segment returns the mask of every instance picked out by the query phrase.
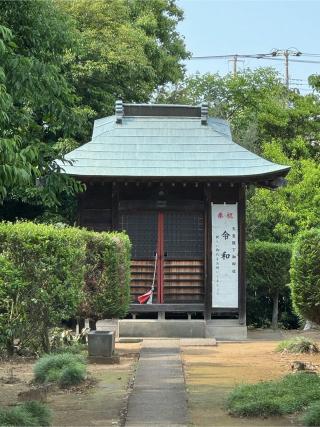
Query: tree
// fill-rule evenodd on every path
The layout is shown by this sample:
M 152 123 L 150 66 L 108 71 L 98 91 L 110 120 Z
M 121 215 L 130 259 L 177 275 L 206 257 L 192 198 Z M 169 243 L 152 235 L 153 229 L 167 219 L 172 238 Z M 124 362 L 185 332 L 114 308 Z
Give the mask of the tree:
M 65 56 L 65 66 L 68 72 L 68 76 L 83 104 L 88 106 L 95 112 L 95 116 L 99 117 L 113 114 L 115 101 L 118 97 L 128 102 L 147 102 L 157 86 L 170 82 L 174 83 L 183 77 L 184 68 L 181 61 L 188 56 L 182 38 L 176 31 L 177 24 L 183 17 L 182 10 L 177 7 L 174 0 L 133 0 L 129 1 L 121 0 L 112 0 L 107 2 L 103 0 L 79 0 L 73 1 L 57 0 L 58 7 L 73 18 L 78 31 L 79 50 L 68 52 Z
M 320 219 L 319 215 L 320 203 L 320 166 L 317 160 L 310 158 L 303 158 L 301 153 L 301 159 L 293 160 L 284 154 L 284 144 L 282 140 L 275 140 L 270 143 L 264 145 L 262 149 L 263 156 L 272 161 L 282 164 L 290 165 L 291 169 L 286 178 L 288 184 L 274 192 L 264 189 L 255 189 L 251 191 L 247 206 L 247 235 L 250 240 L 266 240 L 276 242 L 292 242 L 299 231 L 309 229 L 315 227 L 320 227 Z M 291 148 L 296 145 L 298 151 L 303 151 L 305 146 L 305 141 L 299 138 L 291 142 Z
M 272 313 L 272 328 L 277 329 L 278 325 L 279 299 L 285 295 L 287 286 L 289 282 L 289 270 L 291 254 L 291 249 L 290 245 L 278 243 L 264 242 L 257 241 L 248 243 L 247 254 L 247 268 L 248 288 L 249 296 L 255 293 L 259 296 L 268 296 L 272 301 L 273 306 Z
M 300 234 L 294 246 L 290 272 L 291 276 L 291 285 L 293 304 L 298 314 L 305 319 L 320 324 L 320 266 L 319 262 L 320 256 L 320 229 L 311 229 Z
M 73 33 L 68 30 L 69 24 L 68 18 L 58 11 L 51 1 L 44 2 L 39 0 L 23 1 L 18 2 L 2 1 L 0 21 L 2 42 L 0 46 L 1 64 L 0 77 L 1 81 L 0 98 L 2 112 L 0 125 L 1 137 L 1 154 L 6 160 L 1 179 L 6 181 L 7 188 L 15 186 L 14 195 L 27 200 L 40 201 L 49 205 L 57 203 L 57 194 L 64 192 L 73 193 L 82 189 L 73 179 L 62 178 L 56 173 L 57 167 L 53 159 L 61 157 L 53 145 L 61 138 L 77 137 L 77 131 L 81 132 L 82 124 L 88 115 L 88 108 L 81 109 L 72 87 L 65 78 L 62 67 L 64 54 L 73 44 Z M 46 187 L 35 187 L 35 177 L 46 177 Z M 2 184 L 2 198 L 6 195 L 7 189 Z
M 2 131 L 0 134 L 0 204 L 10 190 L 16 185 L 22 185 L 29 182 L 32 172 L 32 168 L 29 162 L 32 158 L 36 157 L 35 151 L 31 149 L 21 149 L 21 145 L 20 140 L 17 136 L 8 134 Z M 6 77 L 4 68 L 0 66 L 0 130 L 3 130 L 9 124 L 9 111 L 12 106 L 12 99 L 10 95 L 7 91 L 6 82 Z M 7 27 L 0 25 L 0 58 L 4 59 L 12 41 L 12 33 Z

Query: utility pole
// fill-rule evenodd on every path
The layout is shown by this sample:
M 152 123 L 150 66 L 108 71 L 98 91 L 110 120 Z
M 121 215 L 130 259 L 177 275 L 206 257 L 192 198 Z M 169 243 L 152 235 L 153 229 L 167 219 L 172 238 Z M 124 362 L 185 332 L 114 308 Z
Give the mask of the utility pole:
M 284 54 L 285 62 L 285 83 L 288 89 L 289 89 L 289 51 L 287 50 L 285 50 L 283 54 Z
M 236 55 L 234 55 L 233 60 L 233 77 L 236 77 L 237 75 L 237 64 L 238 56 Z
M 289 80 L 290 82 L 289 75 L 289 56 L 301 56 L 302 54 L 298 49 L 294 48 L 290 48 L 288 49 L 282 50 L 278 49 L 274 49 L 271 53 L 272 56 L 284 56 L 285 62 L 285 84 L 289 90 Z
M 244 60 L 239 60 L 239 56 L 241 59 L 241 55 L 235 54 L 233 55 L 232 56 L 230 54 L 229 58 L 231 56 L 231 59 L 229 59 L 229 63 L 231 60 L 233 64 L 233 72 L 232 70 L 233 77 L 236 77 L 238 72 L 238 63 L 240 62 L 244 62 Z

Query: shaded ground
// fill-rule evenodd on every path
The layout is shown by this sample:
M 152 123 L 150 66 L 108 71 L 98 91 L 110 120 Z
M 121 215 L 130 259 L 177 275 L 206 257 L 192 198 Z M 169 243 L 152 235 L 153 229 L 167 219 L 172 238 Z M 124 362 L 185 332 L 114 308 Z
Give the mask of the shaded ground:
M 128 386 L 133 375 L 137 358 L 140 348 L 140 344 L 131 344 L 117 344 L 117 350 L 121 356 L 121 363 L 117 365 L 100 365 L 92 364 L 88 365 L 88 375 L 90 380 L 86 386 L 67 391 L 57 389 L 49 392 L 47 401 L 48 405 L 53 411 L 54 416 L 53 421 L 53 426 L 122 426 L 127 404 Z M 0 406 L 8 406 L 16 404 L 19 392 L 26 391 L 30 388 L 29 384 L 32 379 L 32 367 L 35 361 L 22 362 L 20 358 L 9 362 L 0 363 Z M 11 384 L 5 383 L 11 379 L 18 381 Z
M 275 333 L 271 331 L 257 330 L 249 333 L 249 338 L 247 342 L 236 343 L 232 342 L 220 343 L 216 346 L 192 346 L 184 344 L 181 348 L 188 398 L 189 417 L 192 426 L 198 427 L 215 426 L 292 426 L 299 425 L 295 417 L 278 417 L 265 419 L 249 418 L 235 418 L 226 414 L 225 405 L 227 395 L 237 383 L 254 383 L 280 377 L 290 372 L 291 363 L 297 360 L 309 362 L 320 366 L 320 355 L 295 355 L 275 353 L 274 350 L 279 340 L 299 335 L 309 337 L 320 342 L 320 332 L 284 331 Z M 124 424 L 128 393 L 128 385 L 132 380 L 141 343 L 118 343 L 117 348 L 122 357 L 120 365 L 88 365 L 89 375 L 96 382 L 88 386 L 69 391 L 54 390 L 48 394 L 48 404 L 54 413 L 54 426 L 120 426 Z M 16 405 L 18 393 L 29 389 L 32 376 L 32 368 L 34 360 L 24 360 L 19 359 L 0 363 L 0 406 Z
M 226 412 L 225 407 L 227 396 L 234 386 L 240 383 L 252 383 L 281 377 L 291 371 L 291 362 L 298 360 L 307 361 L 320 366 L 320 355 L 298 355 L 275 353 L 274 351 L 279 339 L 284 339 L 297 334 L 292 332 L 284 333 L 284 336 L 272 341 L 272 332 L 266 332 L 267 341 L 263 341 L 262 333 L 257 337 L 257 341 L 237 343 L 218 343 L 218 347 L 182 347 L 182 354 L 184 365 L 191 424 L 195 426 L 285 426 L 299 425 L 295 417 L 274 417 L 266 419 L 254 418 L 237 418 L 229 416 Z M 309 336 L 316 340 L 320 339 L 319 333 L 298 333 L 298 335 Z

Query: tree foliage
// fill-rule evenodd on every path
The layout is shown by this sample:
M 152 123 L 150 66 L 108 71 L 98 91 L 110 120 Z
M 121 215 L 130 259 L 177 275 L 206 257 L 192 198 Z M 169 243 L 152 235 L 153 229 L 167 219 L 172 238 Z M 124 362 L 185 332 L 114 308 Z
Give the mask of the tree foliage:
M 3 131 L 10 121 L 10 110 L 12 107 L 12 98 L 7 90 L 6 81 L 6 76 L 4 67 L 0 65 L 0 202 L 5 198 L 9 190 L 18 185 L 23 185 L 30 180 L 33 170 L 29 161 L 36 158 L 36 153 L 34 149 L 21 148 L 21 139 L 16 135 L 8 135 Z M 12 32 L 6 27 L 0 24 L 0 59 L 3 59 L 7 54 L 8 50 L 12 44 Z
M 57 140 L 71 135 L 76 136 L 76 128 L 80 128 L 84 118 L 83 111 L 79 112 L 79 107 L 73 89 L 62 72 L 63 57 L 66 50 L 72 46 L 72 35 L 68 28 L 67 17 L 59 13 L 50 1 L 44 2 L 38 0 L 26 1 L 19 2 L 3 1 L 1 7 L 0 25 L 5 29 L 2 33 L 3 43 L 0 51 L 2 68 L 0 73 L 1 81 L 1 105 L 5 104 L 0 123 L 2 154 L 4 165 L 0 179 L 6 183 L 2 185 L 2 197 L 6 196 L 8 187 L 15 194 L 23 199 L 35 200 L 50 205 L 57 203 L 57 194 L 67 191 L 72 194 L 82 189 L 71 179 L 61 180 L 56 173 L 57 169 L 54 159 L 62 156 L 53 147 Z M 46 176 L 46 187 L 35 186 L 36 178 Z
M 290 312 L 290 294 L 288 286 L 290 280 L 289 273 L 291 254 L 291 246 L 286 244 L 256 241 L 254 242 L 249 242 L 247 246 L 247 255 L 246 260 L 248 304 L 248 312 L 249 322 L 259 324 L 262 319 L 272 321 L 273 328 L 276 329 L 278 324 L 278 311 L 285 308 L 287 313 Z
M 287 176 L 287 185 L 274 192 L 264 189 L 255 189 L 248 201 L 247 213 L 248 221 L 248 238 L 254 240 L 263 238 L 267 240 L 276 242 L 280 241 L 285 242 L 292 242 L 299 231 L 320 226 L 319 210 L 320 208 L 320 166 L 318 161 L 311 158 L 301 158 L 296 160 L 288 157 L 284 154 L 283 142 L 280 140 L 276 140 L 263 146 L 263 155 L 267 158 L 278 163 L 290 165 L 292 169 Z M 296 144 L 303 147 L 305 143 L 301 138 Z
M 176 6 L 175 1 L 167 0 L 134 0 L 130 1 L 118 0 L 107 1 L 101 0 L 77 0 L 70 1 L 58 0 L 57 5 L 72 18 L 77 30 L 77 36 L 79 41 L 77 51 L 68 52 L 65 56 L 65 65 L 68 72 L 68 76 L 83 104 L 89 106 L 95 113 L 99 117 L 113 114 L 116 99 L 121 98 L 128 102 L 146 102 L 157 86 L 169 82 L 176 82 L 183 77 L 183 67 L 181 60 L 186 58 L 187 54 L 182 37 L 176 31 L 176 26 L 183 16 L 182 10 Z

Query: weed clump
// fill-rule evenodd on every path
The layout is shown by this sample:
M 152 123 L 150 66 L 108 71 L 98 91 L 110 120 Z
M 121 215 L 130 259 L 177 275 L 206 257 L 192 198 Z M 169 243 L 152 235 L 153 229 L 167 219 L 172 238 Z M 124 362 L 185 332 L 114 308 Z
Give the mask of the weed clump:
M 56 354 L 47 355 L 39 359 L 39 360 L 34 367 L 34 372 L 35 382 L 44 383 L 57 382 L 62 388 L 81 383 L 86 377 L 86 370 L 85 359 L 80 354 L 64 353 Z
M 297 337 L 281 341 L 275 350 L 279 352 L 286 351 L 289 353 L 317 353 L 319 352 L 319 348 L 317 344 L 313 341 L 307 338 L 303 337 Z
M 80 354 L 88 349 L 87 345 L 85 344 L 75 343 L 77 344 L 67 345 L 63 345 L 65 346 L 55 348 L 52 352 L 52 353 L 56 354 L 67 353 L 76 354 Z
M 318 401 L 313 403 L 309 406 L 301 420 L 305 426 L 320 426 L 320 401 Z
M 45 405 L 39 402 L 35 401 L 31 401 L 15 407 L 11 409 L 0 409 L 0 424 L 2 427 L 13 426 L 19 426 L 34 427 L 43 426 L 45 427 L 50 426 L 51 422 L 52 415 L 50 409 Z
M 276 381 L 268 381 L 250 385 L 241 385 L 235 388 L 228 398 L 227 406 L 230 414 L 237 416 L 259 416 L 263 417 L 270 416 L 288 414 L 301 411 L 311 403 L 320 400 L 320 377 L 317 375 L 311 375 L 307 373 L 297 373 L 288 375 L 281 379 Z

